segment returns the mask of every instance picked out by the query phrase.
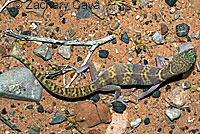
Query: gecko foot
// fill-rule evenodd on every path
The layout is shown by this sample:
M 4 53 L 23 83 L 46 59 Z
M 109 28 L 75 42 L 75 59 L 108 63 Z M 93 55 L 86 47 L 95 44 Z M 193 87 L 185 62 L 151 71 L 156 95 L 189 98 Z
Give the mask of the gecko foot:
M 115 99 L 115 100 L 110 103 L 112 103 L 117 101 L 123 103 L 125 106 L 128 101 L 129 103 L 129 100 L 126 100 L 122 97 L 124 96 L 119 96 L 119 97 Z

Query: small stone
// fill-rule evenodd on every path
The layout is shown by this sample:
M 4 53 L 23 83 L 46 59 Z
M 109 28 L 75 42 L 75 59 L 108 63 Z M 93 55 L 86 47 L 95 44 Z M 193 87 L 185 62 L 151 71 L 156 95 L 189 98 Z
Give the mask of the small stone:
M 64 120 L 65 122 L 65 117 L 62 115 L 58 113 L 57 112 L 51 120 L 50 125 L 58 124 L 63 122 Z
M 175 126 L 174 125 L 170 125 L 171 129 L 175 129 Z
M 5 55 L 6 55 L 6 48 L 2 45 L 0 45 L 0 56 Z
M 3 108 L 1 114 L 5 115 L 6 114 L 7 114 L 6 108 Z
M 167 109 L 165 112 L 165 113 L 169 118 L 171 121 L 172 121 L 179 118 L 181 115 L 181 110 L 177 109 L 178 108 L 175 108 L 171 109 Z
M 10 111 L 9 109 L 9 114 L 10 116 L 14 116 L 15 112 L 14 108 L 13 110 L 12 108 Z
M 161 34 L 157 31 L 156 31 L 152 37 L 152 39 L 156 44 L 161 45 L 159 44 L 164 44 L 165 40 Z
M 186 111 L 190 113 L 191 112 L 190 107 L 185 107 Z
M 136 19 L 137 21 L 140 17 L 140 15 L 136 15 Z
M 123 113 L 124 110 L 125 112 L 126 106 L 127 105 L 125 105 L 121 102 L 116 101 L 112 103 L 113 107 L 113 110 L 117 113 Z
M 99 57 L 102 58 L 107 58 L 109 53 L 107 50 L 99 50 Z
M 176 28 L 176 33 L 178 37 L 183 37 L 188 35 L 190 27 L 186 24 L 184 23 L 177 25 Z
M 155 90 L 157 91 L 153 92 L 152 97 L 155 98 L 159 98 L 161 93 L 159 90 Z
M 112 44 L 116 44 L 117 42 L 116 38 L 115 37 L 112 41 Z
M 162 128 L 160 128 L 159 127 L 158 132 L 161 132 L 162 130 Z
M 40 128 L 35 126 L 30 126 L 29 130 L 29 134 L 40 134 Z
M 11 17 L 12 16 L 14 19 L 18 14 L 19 10 L 17 8 L 13 7 L 9 8 L 7 8 L 8 11 Z
M 180 13 L 176 13 L 174 16 L 175 21 L 176 20 L 180 17 Z
M 53 26 L 54 24 L 55 23 L 50 23 L 49 26 Z
M 61 27 L 56 27 L 56 32 L 58 32 L 60 28 Z
M 189 134 L 193 133 L 194 134 L 195 134 L 197 130 L 193 129 L 189 131 Z
M 98 102 L 100 99 L 100 98 L 99 94 L 94 94 L 96 95 L 93 95 L 90 99 L 94 101 L 94 102 Z
M 167 31 L 169 30 L 167 25 L 163 23 L 161 23 L 160 27 L 161 25 L 161 34 L 164 35 L 169 32 Z
M 47 45 L 46 44 L 42 44 L 39 48 L 34 48 L 34 51 L 33 51 L 35 55 L 36 55 L 44 59 L 44 60 L 48 60 L 52 58 L 51 52 L 50 51 Z
M 120 25 L 120 21 L 117 19 L 112 19 L 110 25 L 109 26 L 111 30 L 116 30 Z
M 71 57 L 71 46 L 60 46 L 58 49 L 58 55 L 59 53 L 62 57 L 66 59 L 70 59 Z
M 142 120 L 141 118 L 137 118 L 136 120 L 131 121 L 130 125 L 132 128 L 136 128 L 141 124 Z
M 83 19 L 90 18 L 92 15 L 92 11 L 90 7 L 88 6 L 86 2 L 84 2 L 80 3 L 80 5 L 78 7 L 78 13 L 76 15 L 77 19 Z
M 66 23 L 66 19 L 64 17 L 61 22 L 64 24 Z
M 31 31 L 29 30 L 27 31 L 23 31 L 22 34 L 25 35 L 31 36 Z
M 165 1 L 168 5 L 172 7 L 173 5 L 174 7 L 174 4 L 178 1 L 176 0 L 165 0 Z
M 165 90 L 167 93 L 170 88 L 171 90 L 171 86 L 169 85 L 167 85 L 165 89 Z
M 190 98 L 187 93 L 187 92 L 182 89 L 182 88 L 178 86 L 179 87 L 177 87 L 170 91 L 172 92 L 169 92 L 168 97 L 171 101 L 172 102 L 177 105 L 180 106 L 184 106 L 189 99 Z
M 137 4 L 137 0 L 132 0 L 132 4 L 135 5 Z
M 200 38 L 200 30 L 197 30 L 193 32 L 192 37 L 193 38 L 197 39 L 198 41 Z
M 127 32 L 125 32 L 125 33 L 121 35 L 121 39 L 120 40 L 127 44 L 129 43 L 129 38 L 127 34 Z
M 147 125 L 150 123 L 150 119 L 149 118 L 145 118 L 144 120 L 144 124 Z
M 182 88 L 187 89 L 191 88 L 191 85 L 189 81 L 186 81 L 182 84 Z
M 68 30 L 69 36 L 70 38 L 74 36 L 76 33 L 73 29 L 69 28 Z
M 105 9 L 103 5 L 98 3 L 92 7 L 92 12 L 98 17 L 103 20 L 105 17 Z
M 38 112 L 43 113 L 44 111 L 44 109 L 42 105 L 40 105 L 37 109 Z
M 56 49 L 58 46 L 57 45 L 53 43 L 51 47 L 54 49 Z
M 27 14 L 23 12 L 22 13 L 22 17 L 27 16 Z
M 90 130 L 89 130 L 88 134 L 101 134 L 98 130 L 94 129 Z
M 27 109 L 33 109 L 33 105 L 30 105 L 25 108 Z
M 77 58 L 77 62 L 79 62 L 83 60 L 83 58 L 79 56 Z
M 145 0 L 140 0 L 140 8 L 144 8 L 147 4 L 147 1 Z
M 47 2 L 47 6 L 48 4 L 50 8 L 54 8 L 55 6 L 54 2 L 49 0 Z
M 197 91 L 198 88 L 197 87 L 193 85 L 190 89 L 191 92 L 193 92 Z
M 170 11 L 170 15 L 171 14 L 175 13 L 176 10 L 173 6 Z

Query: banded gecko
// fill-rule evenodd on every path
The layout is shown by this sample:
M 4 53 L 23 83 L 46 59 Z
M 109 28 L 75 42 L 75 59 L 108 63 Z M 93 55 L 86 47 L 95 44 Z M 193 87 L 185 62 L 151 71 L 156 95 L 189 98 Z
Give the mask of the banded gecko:
M 196 51 L 192 44 L 186 43 L 188 44 L 182 44 L 180 48 L 179 53 L 174 56 L 166 68 L 162 68 L 159 56 L 156 57 L 158 67 L 149 66 L 133 64 L 118 64 L 110 67 L 98 76 L 96 69 L 93 63 L 91 62 L 76 70 L 79 73 L 89 68 L 91 73 L 92 83 L 88 85 L 82 87 L 74 88 L 67 88 L 59 86 L 48 80 L 34 67 L 24 59 L 20 57 L 13 55 L 6 55 L 2 57 L 14 57 L 26 66 L 46 89 L 56 95 L 66 98 L 77 98 L 87 96 L 97 91 L 108 91 L 115 90 L 115 100 L 123 101 L 123 97 L 120 94 L 121 87 L 119 86 L 126 85 L 153 85 L 149 90 L 138 95 L 136 95 L 137 100 L 142 98 L 149 94 L 153 91 L 157 89 L 160 84 L 170 78 L 178 75 L 183 74 L 189 71 L 195 63 L 196 59 Z

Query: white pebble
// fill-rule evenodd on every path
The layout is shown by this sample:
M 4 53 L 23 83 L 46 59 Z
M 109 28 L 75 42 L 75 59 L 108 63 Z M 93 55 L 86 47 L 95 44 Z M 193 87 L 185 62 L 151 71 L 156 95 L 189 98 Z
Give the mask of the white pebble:
M 136 120 L 131 121 L 130 125 L 132 128 L 136 128 L 137 127 L 141 124 L 142 120 L 141 118 L 137 118 Z
M 181 110 L 177 109 L 178 108 L 174 108 L 172 109 L 167 109 L 165 112 L 165 113 L 170 119 L 172 121 L 180 117 L 181 113 Z

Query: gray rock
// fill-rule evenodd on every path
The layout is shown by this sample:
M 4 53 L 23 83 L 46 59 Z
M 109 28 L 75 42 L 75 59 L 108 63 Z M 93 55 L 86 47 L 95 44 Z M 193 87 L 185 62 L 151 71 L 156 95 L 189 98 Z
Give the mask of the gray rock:
M 156 31 L 152 37 L 152 39 L 156 44 L 161 45 L 159 44 L 164 44 L 165 40 L 161 34 L 157 31 Z
M 48 46 L 45 44 L 41 45 L 39 48 L 35 48 L 33 52 L 34 52 L 34 54 L 40 57 L 45 60 L 48 60 L 52 58 L 51 52 L 49 50 Z
M 175 21 L 176 20 L 180 17 L 180 13 L 176 13 L 174 16 Z
M 13 7 L 9 8 L 7 8 L 8 12 L 10 15 L 11 16 L 14 18 L 18 15 L 19 11 L 17 8 Z
M 174 108 L 172 109 L 167 109 L 165 112 L 165 113 L 169 118 L 171 121 L 172 121 L 179 118 L 181 115 L 181 110 Z
M 129 38 L 127 34 L 127 32 L 125 32 L 121 35 L 121 39 L 120 40 L 127 44 L 129 43 Z
M 40 101 L 43 88 L 42 87 L 38 82 L 29 69 L 28 69 L 24 67 L 16 67 L 0 75 L 0 97 L 8 98 L 12 99 L 28 101 L 33 101 L 38 102 Z
M 178 1 L 176 0 L 165 0 L 165 1 L 168 5 L 172 7 L 173 5 L 174 7 L 174 4 Z
M 197 39 L 198 41 L 200 38 L 200 30 L 197 30 L 193 32 L 192 37 L 193 38 Z
M 10 111 L 9 109 L 9 114 L 10 116 L 14 116 L 15 112 L 14 108 L 13 110 L 12 108 Z
M 51 120 L 50 125 L 58 124 L 59 123 L 63 123 L 61 122 L 65 121 L 65 117 L 63 115 L 56 113 L 55 115 Z
M 186 24 L 184 23 L 177 25 L 176 28 L 176 33 L 178 37 L 183 37 L 188 35 L 190 27 Z
M 140 2 L 141 6 L 139 7 L 143 8 L 147 5 L 147 1 L 145 0 L 140 0 Z
M 61 46 L 58 48 L 58 52 L 63 58 L 70 59 L 71 55 L 71 46 Z
M 173 7 L 172 9 L 171 7 L 170 14 L 171 14 L 175 13 L 176 9 Z
M 88 6 L 86 2 L 82 2 L 82 4 L 81 2 L 78 8 L 78 13 L 76 15 L 77 19 L 81 19 L 90 18 L 92 15 L 92 11 L 90 7 Z
M 187 89 L 191 88 L 191 85 L 189 81 L 186 81 L 182 84 L 182 88 Z
M 35 126 L 30 126 L 29 130 L 29 134 L 40 134 L 40 128 Z

